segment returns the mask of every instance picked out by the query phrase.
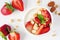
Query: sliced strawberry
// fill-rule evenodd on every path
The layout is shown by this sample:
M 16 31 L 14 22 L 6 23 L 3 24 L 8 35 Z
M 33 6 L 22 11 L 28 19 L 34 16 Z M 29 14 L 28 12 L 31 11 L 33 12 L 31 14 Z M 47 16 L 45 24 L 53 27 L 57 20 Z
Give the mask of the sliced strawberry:
M 43 16 L 47 18 L 49 18 L 51 16 L 49 12 L 46 10 L 41 10 Z
M 20 34 L 16 32 L 11 32 L 8 36 L 9 40 L 20 40 Z
M 32 31 L 33 25 L 30 20 L 29 22 L 27 22 L 25 26 L 27 29 L 27 30 Z
M 43 27 L 46 25 L 41 25 L 37 31 L 36 34 L 42 34 L 46 33 L 50 30 L 50 26 L 48 25 L 47 27 Z
M 40 20 L 37 16 L 36 18 L 35 16 L 34 21 L 39 24 L 40 22 Z
M 46 23 L 46 25 L 50 24 L 51 23 L 51 19 L 49 19 Z
M 2 26 L 1 26 L 0 30 L 6 37 L 9 33 L 10 30 L 11 32 L 11 27 L 9 25 L 5 24 Z
M 25 10 L 24 9 L 24 5 L 22 0 L 12 0 L 12 6 L 17 9 L 21 11 Z
M 50 29 L 50 27 L 48 26 L 44 28 L 43 28 L 39 34 L 42 34 L 47 33 Z
M 48 21 L 45 23 L 50 24 L 51 22 L 51 17 L 50 13 L 46 10 L 43 10 L 41 11 L 43 16 L 44 16 L 45 19 L 48 18 Z
M 44 25 L 40 25 L 36 33 L 38 35 L 44 27 Z
M 14 10 L 14 8 L 9 4 L 7 3 L 2 7 L 1 12 L 3 15 L 7 15 L 12 14 L 12 13 Z

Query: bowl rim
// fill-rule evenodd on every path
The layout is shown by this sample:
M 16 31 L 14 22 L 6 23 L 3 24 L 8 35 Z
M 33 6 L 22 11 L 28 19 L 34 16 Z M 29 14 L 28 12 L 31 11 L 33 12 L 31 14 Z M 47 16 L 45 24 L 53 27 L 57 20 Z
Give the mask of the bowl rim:
M 48 8 L 44 7 L 35 7 L 30 9 L 29 9 L 27 13 L 24 18 L 24 28 L 27 33 L 28 34 L 34 36 L 39 36 L 47 34 L 47 33 L 39 35 L 35 35 L 31 33 L 26 29 L 25 24 L 26 18 L 28 13 L 32 11 L 33 10 L 38 8 L 39 9 L 43 8 L 47 9 L 50 14 L 51 18 L 51 24 L 52 22 L 53 24 L 53 18 L 52 14 Z M 52 24 L 50 26 L 51 28 Z

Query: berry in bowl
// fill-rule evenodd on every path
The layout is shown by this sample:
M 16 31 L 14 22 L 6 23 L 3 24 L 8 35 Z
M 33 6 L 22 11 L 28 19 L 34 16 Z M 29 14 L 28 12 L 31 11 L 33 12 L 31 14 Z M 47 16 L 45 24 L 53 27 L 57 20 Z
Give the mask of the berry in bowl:
M 50 28 L 51 25 L 50 25 L 52 22 L 51 15 L 49 11 L 47 9 L 43 8 L 35 8 L 31 10 L 30 10 L 26 16 L 25 19 L 25 29 L 31 33 L 35 35 L 45 34 L 45 33 L 49 32 Z

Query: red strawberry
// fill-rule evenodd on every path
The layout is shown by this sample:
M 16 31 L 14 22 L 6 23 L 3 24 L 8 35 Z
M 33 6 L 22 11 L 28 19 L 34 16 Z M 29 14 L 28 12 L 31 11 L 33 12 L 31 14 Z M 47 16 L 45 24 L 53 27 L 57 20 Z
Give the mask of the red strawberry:
M 26 23 L 25 27 L 30 31 L 32 30 L 33 26 L 34 25 L 30 22 L 32 21 L 30 21 Z
M 17 9 L 21 11 L 25 10 L 24 9 L 24 5 L 22 0 L 12 0 L 12 6 Z
M 49 18 L 50 17 L 50 13 L 46 10 L 41 10 L 43 16 Z
M 41 25 L 37 31 L 36 34 L 43 34 L 49 31 L 50 30 L 50 26 L 44 27 L 44 25 Z
M 48 26 L 44 28 L 43 28 L 39 34 L 42 34 L 47 33 L 50 29 L 50 27 Z
M 20 34 L 16 32 L 11 32 L 8 36 L 9 40 L 20 40 Z
M 42 14 L 46 20 L 47 17 L 48 19 L 49 20 L 45 23 L 50 24 L 51 22 L 51 17 L 50 13 L 46 10 L 42 10 Z
M 6 2 L 6 4 L 2 7 L 1 12 L 3 15 L 7 15 L 12 14 L 12 13 L 14 10 L 15 9 L 11 6 L 12 5 Z
M 37 16 L 36 18 L 35 16 L 34 21 L 39 24 L 40 22 L 40 20 Z
M 39 34 L 44 27 L 44 25 L 40 25 L 36 33 L 37 34 Z
M 4 25 L 0 27 L 0 31 L 6 36 L 10 33 L 8 32 L 11 31 L 11 27 L 9 25 L 5 24 Z

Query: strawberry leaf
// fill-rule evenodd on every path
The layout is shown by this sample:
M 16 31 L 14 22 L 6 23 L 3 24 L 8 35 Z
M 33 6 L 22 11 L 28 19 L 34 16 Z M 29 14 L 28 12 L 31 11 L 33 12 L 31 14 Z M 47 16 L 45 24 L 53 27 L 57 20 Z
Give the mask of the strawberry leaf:
M 44 22 L 45 24 L 45 20 L 42 14 L 38 14 L 38 18 L 40 19 L 42 25 Z
M 14 11 L 14 9 L 11 4 L 10 4 L 6 2 L 4 3 L 6 3 L 6 7 L 11 10 Z
M 4 40 L 8 40 L 7 39 L 1 31 L 0 30 L 0 35 L 3 39 L 4 37 Z

